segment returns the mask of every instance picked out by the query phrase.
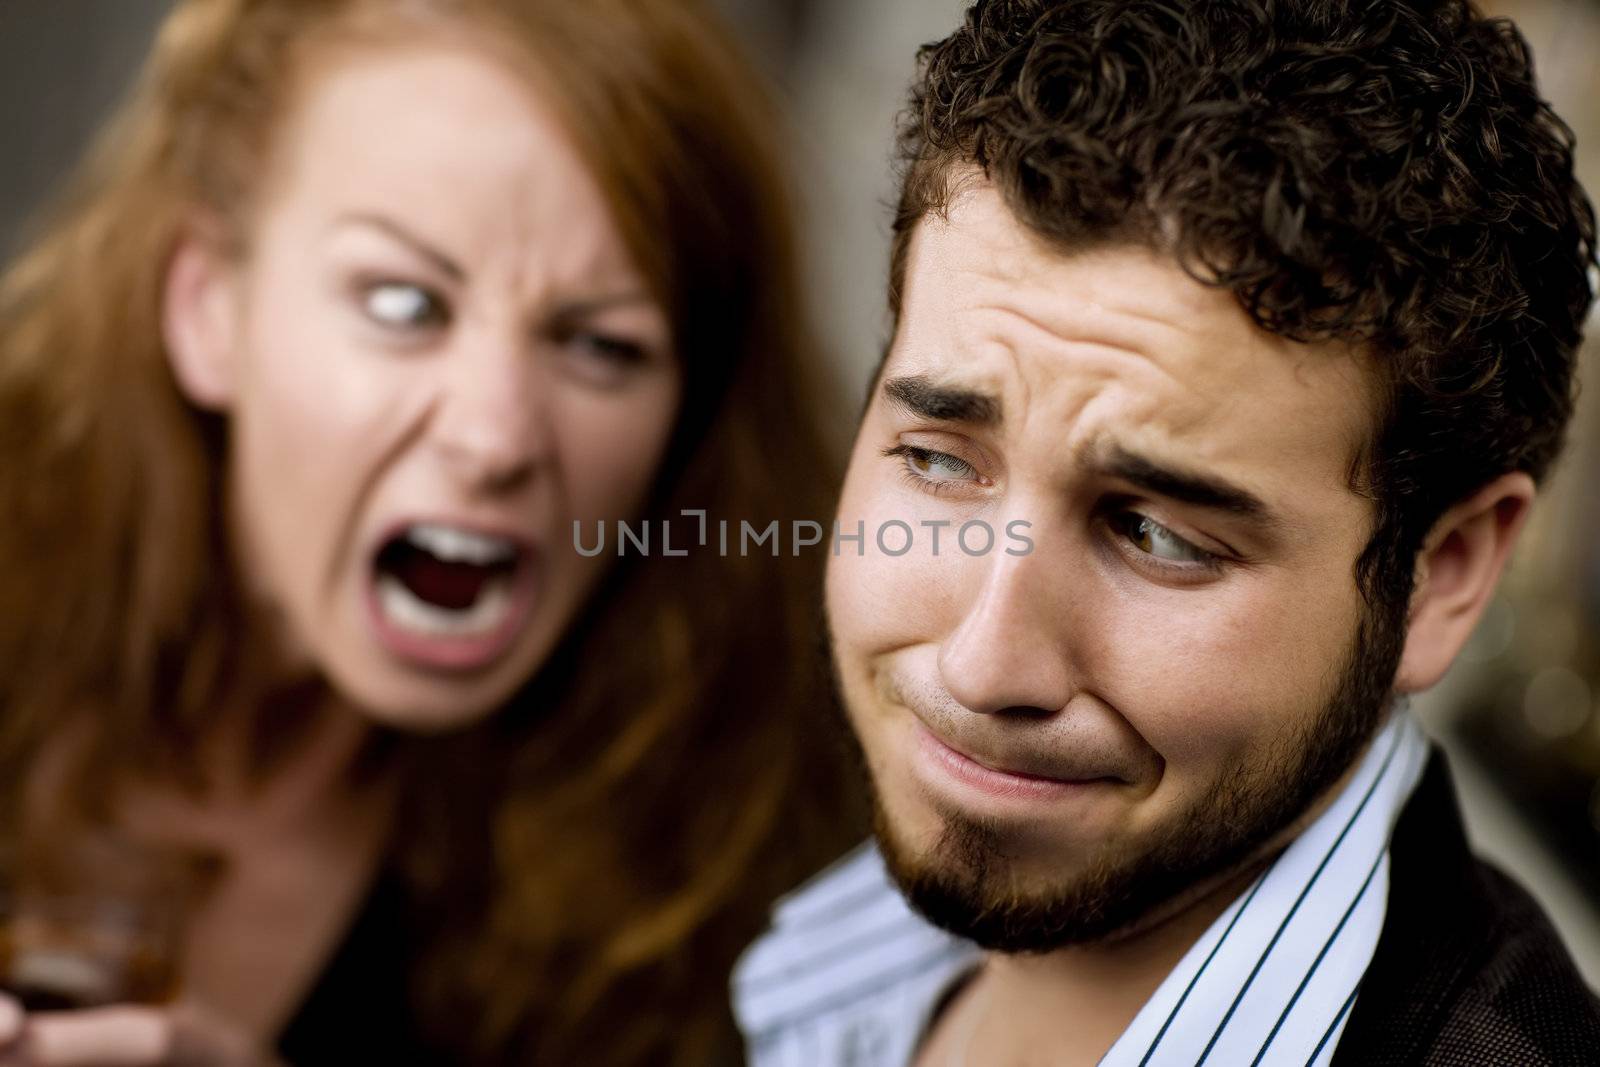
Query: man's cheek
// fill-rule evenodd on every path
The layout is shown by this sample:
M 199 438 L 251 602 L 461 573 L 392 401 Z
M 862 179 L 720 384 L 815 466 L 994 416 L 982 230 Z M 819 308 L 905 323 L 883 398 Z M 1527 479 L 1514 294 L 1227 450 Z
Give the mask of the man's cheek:
M 877 801 L 895 836 L 902 845 L 918 851 L 933 847 L 946 826 L 944 816 L 934 805 L 919 783 L 910 761 L 911 745 L 905 734 L 907 725 L 902 714 L 877 715 L 859 723 L 857 727 Z
M 847 646 L 844 650 L 874 656 L 937 640 L 950 629 L 948 617 L 952 611 L 950 588 L 954 568 L 942 559 L 921 558 L 917 555 L 887 556 L 870 540 L 859 557 L 849 544 L 830 564 L 829 609 L 836 640 Z
M 1249 749 L 1265 721 L 1295 711 L 1294 688 L 1281 661 L 1282 648 L 1268 632 L 1246 632 L 1196 608 L 1202 591 L 1189 591 L 1173 603 L 1129 602 L 1107 597 L 1096 616 L 1102 629 L 1096 641 L 1082 643 L 1094 650 L 1089 660 L 1078 665 L 1088 683 L 1174 771 L 1190 765 L 1215 763 L 1225 755 Z

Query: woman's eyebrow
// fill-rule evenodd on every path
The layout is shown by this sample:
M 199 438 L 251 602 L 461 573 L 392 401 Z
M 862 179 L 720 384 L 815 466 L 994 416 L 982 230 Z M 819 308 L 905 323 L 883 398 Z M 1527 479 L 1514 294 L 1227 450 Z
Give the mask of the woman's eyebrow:
M 555 310 L 556 317 L 575 320 L 588 318 L 615 308 L 643 305 L 654 308 L 657 302 L 649 292 L 642 290 L 627 290 L 604 295 L 564 301 Z
M 466 271 L 450 257 L 397 221 L 379 213 L 365 212 L 353 212 L 339 216 L 329 228 L 335 230 L 352 226 L 377 229 L 407 247 L 430 263 L 453 282 L 459 283 L 465 280 Z

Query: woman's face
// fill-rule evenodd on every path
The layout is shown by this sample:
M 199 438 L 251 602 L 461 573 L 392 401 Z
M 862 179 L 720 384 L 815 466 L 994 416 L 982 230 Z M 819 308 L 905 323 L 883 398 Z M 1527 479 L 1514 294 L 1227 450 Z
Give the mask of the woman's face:
M 262 181 L 248 257 L 235 267 L 189 248 L 175 259 L 167 301 L 168 338 L 178 376 L 194 400 L 225 412 L 230 422 L 230 514 L 240 570 L 251 593 L 276 616 L 290 657 L 323 673 L 341 695 L 381 722 L 413 729 L 445 729 L 493 711 L 541 665 L 606 566 L 573 550 L 573 524 L 628 517 L 642 505 L 673 427 L 682 385 L 666 316 L 636 269 L 599 189 L 550 113 L 510 69 L 466 48 L 419 47 L 350 50 L 309 72 Z

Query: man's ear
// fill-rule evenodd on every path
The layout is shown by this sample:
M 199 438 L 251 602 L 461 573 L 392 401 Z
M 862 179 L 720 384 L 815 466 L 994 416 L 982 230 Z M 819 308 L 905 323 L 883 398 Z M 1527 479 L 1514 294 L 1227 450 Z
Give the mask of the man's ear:
M 187 228 L 168 264 L 162 298 L 162 327 L 168 361 L 180 390 L 191 403 L 207 411 L 226 412 L 233 402 L 239 337 L 238 268 L 214 228 L 199 225 Z
M 1535 484 L 1527 473 L 1511 472 L 1497 478 L 1443 514 L 1429 534 L 1417 558 L 1416 582 L 1410 604 L 1408 629 L 1395 687 L 1405 693 L 1422 691 L 1437 683 L 1472 633 L 1492 595 L 1535 498 Z

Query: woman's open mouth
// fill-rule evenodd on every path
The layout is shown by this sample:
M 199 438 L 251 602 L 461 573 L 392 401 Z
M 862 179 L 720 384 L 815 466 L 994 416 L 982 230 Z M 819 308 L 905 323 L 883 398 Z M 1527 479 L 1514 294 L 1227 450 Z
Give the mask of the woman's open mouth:
M 496 661 L 519 635 L 533 604 L 534 552 L 526 542 L 445 523 L 418 523 L 400 526 L 378 546 L 373 558 L 368 600 L 378 637 L 389 651 L 407 662 L 434 669 L 476 670 Z

